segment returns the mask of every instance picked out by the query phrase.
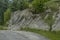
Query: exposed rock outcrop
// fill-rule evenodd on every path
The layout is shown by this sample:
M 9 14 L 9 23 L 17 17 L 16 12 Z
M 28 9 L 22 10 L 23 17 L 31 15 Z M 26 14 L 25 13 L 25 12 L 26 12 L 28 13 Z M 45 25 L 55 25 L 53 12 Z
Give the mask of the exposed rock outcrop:
M 14 30 L 16 30 L 22 27 L 27 27 L 40 29 L 47 30 L 49 29 L 48 25 L 41 19 L 40 14 L 31 14 L 33 13 L 28 10 L 30 9 L 26 9 L 22 11 L 19 10 L 11 14 L 11 18 L 9 22 L 9 26 L 8 24 L 9 28 L 9 29 Z M 56 23 L 57 21 L 59 22 L 55 24 L 57 24 L 56 27 L 53 28 L 53 30 L 60 30 L 60 14 L 58 14 L 58 19 L 57 17 Z
M 9 22 L 9 29 L 13 29 L 13 30 L 17 29 L 21 27 L 25 27 L 36 28 L 41 29 L 48 30 L 49 27 L 44 23 L 39 14 L 31 14 L 33 13 L 28 10 L 28 9 L 24 9 L 26 10 L 20 11 L 19 10 L 11 14 L 11 18 Z

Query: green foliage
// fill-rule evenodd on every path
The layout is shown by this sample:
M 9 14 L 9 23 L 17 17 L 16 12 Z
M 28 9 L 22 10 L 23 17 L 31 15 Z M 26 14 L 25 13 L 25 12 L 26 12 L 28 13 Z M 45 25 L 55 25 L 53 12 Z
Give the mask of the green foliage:
M 0 24 L 3 25 L 4 23 L 4 13 L 8 7 L 9 3 L 7 2 L 10 0 L 0 0 L 0 21 L 1 23 Z
M 21 5 L 21 9 L 20 7 L 21 11 L 23 9 L 29 8 L 29 4 L 27 0 L 24 0 Z
M 34 9 L 35 13 L 42 12 L 44 11 L 44 2 L 41 0 L 34 0 L 32 3 L 33 11 Z
M 9 27 L 1 26 L 0 25 L 0 30 L 7 30 L 8 28 Z
M 53 30 L 52 29 L 52 27 L 55 22 L 55 18 L 53 18 L 54 13 L 53 15 L 51 12 L 45 20 L 45 24 L 46 22 L 50 28 L 49 31 Z
M 54 20 L 52 15 L 53 14 L 49 15 L 48 16 L 45 20 L 45 21 L 49 26 L 54 24 L 54 22 L 55 18 Z
M 17 3 L 18 1 L 17 0 L 13 0 L 13 1 L 10 7 L 12 10 L 12 11 L 16 11 L 17 9 Z M 20 5 L 20 4 L 19 3 L 19 5 Z
M 6 9 L 7 9 L 9 4 L 8 1 L 9 0 L 0 0 L 0 13 L 4 13 Z
M 56 11 L 60 8 L 59 7 L 58 3 L 57 3 L 53 1 L 48 1 L 50 2 L 47 2 L 46 1 L 45 6 L 49 7 L 52 11 Z
M 13 2 L 11 6 L 12 11 L 21 10 L 25 9 L 29 7 L 29 5 L 27 1 L 28 0 L 13 0 Z
M 6 11 L 5 13 L 4 11 L 4 23 L 5 23 L 10 19 L 11 13 L 11 9 L 9 7 Z
M 23 2 L 23 7 L 24 9 L 29 8 L 29 4 L 27 0 L 26 0 L 24 1 Z
M 50 1 L 48 0 L 34 0 L 32 3 L 32 7 L 35 13 L 37 13 L 44 12 L 46 8 L 45 7 L 45 2 Z

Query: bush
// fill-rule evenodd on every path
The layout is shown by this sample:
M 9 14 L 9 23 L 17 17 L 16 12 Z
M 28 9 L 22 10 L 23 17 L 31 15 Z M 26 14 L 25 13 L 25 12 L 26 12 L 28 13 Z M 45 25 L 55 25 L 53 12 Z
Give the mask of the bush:
M 9 7 L 4 13 L 4 23 L 5 23 L 10 19 L 11 9 Z
M 29 4 L 28 1 L 24 0 L 21 5 L 21 8 L 19 9 L 24 9 L 29 8 Z
M 45 6 L 49 7 L 53 12 L 58 11 L 59 7 L 58 3 L 57 3 L 53 1 L 50 1 L 46 3 Z
M 11 6 L 12 11 L 21 10 L 25 9 L 29 7 L 29 4 L 27 0 L 14 0 Z
M 43 12 L 45 10 L 44 5 L 44 1 L 42 0 L 35 0 L 32 2 L 32 6 L 35 13 Z
M 52 31 L 54 23 L 55 23 L 55 18 L 56 20 L 55 16 L 53 19 L 54 14 L 50 13 L 46 19 L 45 18 L 45 23 L 48 24 L 49 28 L 50 26 L 49 31 Z

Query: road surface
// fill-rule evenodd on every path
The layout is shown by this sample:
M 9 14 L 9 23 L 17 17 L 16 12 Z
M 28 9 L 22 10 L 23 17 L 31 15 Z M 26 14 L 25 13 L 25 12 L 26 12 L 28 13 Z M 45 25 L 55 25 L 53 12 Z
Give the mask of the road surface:
M 3 32 L 1 29 L 0 34 L 0 40 L 47 40 L 49 39 L 41 35 L 35 33 L 23 31 L 10 31 L 6 30 L 8 31 L 3 30 Z

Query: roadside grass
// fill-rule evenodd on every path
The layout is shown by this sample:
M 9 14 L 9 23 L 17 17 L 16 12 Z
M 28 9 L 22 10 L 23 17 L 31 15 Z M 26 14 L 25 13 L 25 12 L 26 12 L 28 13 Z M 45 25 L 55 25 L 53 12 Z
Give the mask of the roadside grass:
M 34 32 L 42 35 L 47 37 L 52 40 L 60 40 L 60 31 L 55 31 L 49 32 L 51 31 L 46 31 L 38 29 L 25 27 L 26 28 L 20 28 L 20 30 L 25 31 Z
M 7 30 L 9 28 L 5 26 L 0 26 L 0 30 Z

